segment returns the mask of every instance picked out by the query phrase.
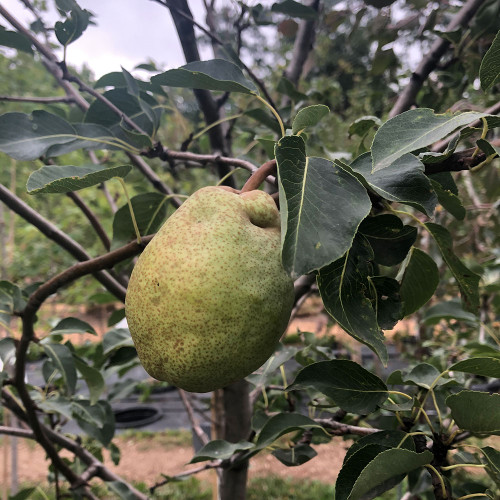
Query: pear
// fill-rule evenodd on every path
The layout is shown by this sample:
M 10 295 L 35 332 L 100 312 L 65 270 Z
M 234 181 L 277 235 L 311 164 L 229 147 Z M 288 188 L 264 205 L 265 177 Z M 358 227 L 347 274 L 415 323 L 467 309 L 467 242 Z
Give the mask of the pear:
M 279 213 L 271 196 L 259 189 L 239 194 L 230 188 L 209 186 L 198 190 L 166 221 L 138 259 L 131 276 L 126 297 L 126 315 L 130 331 L 141 362 L 151 376 L 192 392 L 207 392 L 223 387 L 248 375 L 261 366 L 272 354 L 288 323 L 294 299 L 293 282 L 290 276 L 282 267 L 280 253 L 280 222 Z

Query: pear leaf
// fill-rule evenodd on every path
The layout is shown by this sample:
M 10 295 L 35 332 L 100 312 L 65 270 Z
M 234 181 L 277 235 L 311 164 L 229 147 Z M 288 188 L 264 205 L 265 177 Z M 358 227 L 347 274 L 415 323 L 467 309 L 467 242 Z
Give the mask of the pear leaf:
M 29 194 L 48 193 L 63 193 L 75 191 L 99 184 L 115 177 L 125 177 L 132 169 L 132 165 L 125 165 L 112 167 L 108 167 L 100 165 L 76 166 L 66 166 L 46 165 L 37 170 L 30 175 L 27 182 L 27 191 Z
M 307 366 L 298 373 L 294 381 L 286 390 L 291 390 L 305 388 L 312 388 L 330 398 L 339 406 L 348 412 L 357 413 L 371 413 L 388 398 L 387 387 L 382 380 L 351 360 L 336 359 L 328 361 L 321 361 Z
M 491 45 L 482 60 L 479 71 L 479 75 L 482 89 L 484 91 L 491 89 L 500 79 L 500 30 L 496 35 Z
M 356 339 L 366 345 L 378 355 L 383 363 L 387 363 L 387 349 L 384 343 L 384 336 L 378 324 L 376 311 L 372 302 L 372 288 L 368 278 L 373 275 L 373 253 L 369 244 L 363 236 L 359 236 L 354 241 L 352 246 L 342 257 L 330 264 L 320 269 L 317 275 L 317 282 L 324 305 L 327 311 L 343 329 Z
M 380 127 L 375 135 L 372 145 L 373 172 L 387 168 L 404 155 L 428 146 L 446 136 L 458 128 L 487 115 L 486 113 L 474 112 L 435 114 L 432 109 L 424 108 L 416 108 L 402 113 L 389 120 Z
M 170 70 L 152 77 L 150 81 L 154 84 L 175 87 L 212 90 L 217 91 L 237 92 L 247 94 L 257 94 L 258 92 L 254 83 L 244 77 L 243 73 L 237 65 L 231 62 L 220 59 L 214 59 L 207 61 L 197 61 L 189 63 L 179 68 Z
M 285 269 L 294 277 L 319 269 L 341 257 L 350 247 L 359 225 L 371 209 L 371 202 L 365 189 L 355 176 L 326 159 L 314 157 L 308 158 L 305 154 L 305 143 L 299 135 L 280 138 L 275 150 L 278 167 L 282 232 L 282 258 Z

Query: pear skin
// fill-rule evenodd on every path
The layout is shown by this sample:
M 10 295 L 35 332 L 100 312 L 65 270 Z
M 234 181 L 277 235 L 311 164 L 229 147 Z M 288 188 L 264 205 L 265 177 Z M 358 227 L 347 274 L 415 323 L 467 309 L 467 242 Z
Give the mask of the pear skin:
M 220 187 L 205 187 L 194 193 L 164 224 L 138 259 L 131 276 L 126 297 L 126 314 L 131 334 L 141 362 L 151 376 L 192 392 L 207 392 L 223 387 L 252 373 L 272 355 L 288 323 L 294 300 L 293 280 L 281 265 L 280 248 L 280 217 L 274 201 L 266 192 L 256 190 L 239 194 Z

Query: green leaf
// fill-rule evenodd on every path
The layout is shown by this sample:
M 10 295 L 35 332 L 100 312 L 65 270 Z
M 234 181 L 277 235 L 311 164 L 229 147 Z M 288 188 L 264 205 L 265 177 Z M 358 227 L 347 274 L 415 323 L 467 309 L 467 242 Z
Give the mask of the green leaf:
M 140 99 L 128 93 L 127 88 L 117 88 L 106 91 L 102 96 L 109 101 L 136 124 L 141 130 L 145 131 L 149 137 L 153 137 L 156 131 L 155 127 L 162 115 L 162 108 L 152 96 L 145 92 L 140 92 Z M 142 148 L 145 143 L 145 139 L 141 134 L 126 133 L 131 131 L 127 128 L 126 132 L 122 126 L 123 118 L 114 111 L 110 109 L 108 105 L 100 100 L 95 100 L 86 112 L 85 119 L 86 123 L 98 124 L 109 129 L 114 137 L 123 141 L 133 147 Z M 155 119 L 151 118 L 149 111 L 146 113 L 141 105 L 141 100 L 149 105 L 156 115 Z M 137 144 L 133 143 L 135 139 L 139 140 Z
M 432 109 L 418 108 L 400 114 L 389 120 L 377 131 L 372 144 L 373 172 L 387 168 L 404 155 L 425 147 L 443 138 L 458 128 L 488 115 L 484 113 L 475 112 L 435 114 Z
M 14 495 L 9 496 L 9 500 L 25 500 L 32 499 L 36 493 L 38 489 L 38 487 L 32 487 L 30 488 L 25 488 L 21 490 Z
M 439 270 L 434 260 L 427 254 L 419 249 L 412 247 L 401 267 L 397 279 L 401 281 L 400 294 L 403 305 L 403 317 L 407 316 L 418 310 L 431 299 L 439 283 Z
M 478 288 L 480 277 L 475 273 L 468 269 L 453 252 L 453 240 L 448 230 L 440 225 L 428 222 L 425 225 L 435 239 L 444 260 L 457 281 L 461 295 L 462 303 L 466 311 L 476 314 L 479 309 L 479 292 Z
M 297 102 L 307 99 L 307 95 L 297 90 L 295 86 L 291 81 L 286 78 L 282 76 L 280 79 L 276 88 L 277 91 L 289 97 L 294 101 Z
M 374 253 L 375 262 L 385 266 L 392 266 L 398 264 L 404 260 L 417 237 L 417 232 L 416 228 L 404 224 L 397 216 L 390 214 L 385 214 L 365 218 L 359 227 L 358 232 L 366 237 Z
M 317 11 L 311 7 L 308 6 L 294 0 L 284 0 L 278 3 L 277 2 L 272 5 L 271 10 L 272 12 L 285 14 L 291 17 L 296 17 L 304 19 L 313 19 L 318 16 Z
M 466 211 L 460 199 L 455 194 L 450 191 L 443 188 L 441 184 L 432 179 L 430 179 L 433 188 L 438 198 L 439 203 L 451 214 L 458 220 L 464 220 L 466 213 Z
M 432 325 L 436 324 L 442 320 L 453 320 L 464 321 L 475 325 L 478 321 L 477 316 L 464 310 L 461 305 L 457 300 L 450 300 L 452 301 L 447 301 L 436 304 L 427 310 L 422 320 L 425 324 Z
M 90 401 L 81 400 L 73 404 L 74 417 L 80 428 L 90 436 L 99 441 L 106 447 L 110 444 L 115 432 L 115 420 L 113 411 L 110 405 L 107 401 L 100 400 L 95 405 L 90 405 Z
M 341 470 L 337 479 L 336 488 L 336 500 L 367 500 L 375 498 L 396 485 L 410 472 L 431 463 L 434 454 L 427 450 L 422 453 L 417 453 L 409 450 L 398 448 L 384 449 L 376 445 L 369 445 L 361 450 L 350 459 Z M 359 461 L 360 457 L 356 456 L 364 451 L 363 461 Z
M 94 335 L 98 335 L 97 334 L 93 327 L 89 324 L 77 318 L 69 317 L 62 320 L 51 330 L 50 334 L 56 334 L 60 335 L 76 333 L 89 333 Z
M 438 200 L 429 179 L 424 173 L 425 167 L 415 156 L 408 154 L 399 157 L 395 162 L 381 171 L 371 172 L 371 162 L 369 153 L 365 153 L 354 160 L 350 166 L 354 172 L 361 175 L 369 188 L 386 200 L 398 202 L 412 206 L 430 217 L 433 213 Z
M 375 444 L 384 447 L 388 449 L 393 448 L 399 448 L 408 449 L 415 452 L 415 447 L 413 439 L 405 432 L 397 430 L 384 430 L 368 435 L 362 437 L 353 443 L 349 449 L 348 449 L 343 461 L 344 465 L 349 460 L 354 453 L 368 445 Z
M 71 351 L 66 345 L 56 344 L 47 342 L 43 344 L 43 349 L 54 366 L 60 373 L 62 377 L 69 394 L 73 394 L 76 388 L 77 376 L 74 359 Z
M 124 318 L 125 318 L 125 308 L 119 308 L 121 309 L 117 309 L 112 312 L 108 319 L 107 326 L 110 327 L 114 325 L 120 321 Z
M 247 94 L 259 94 L 253 82 L 245 78 L 242 72 L 238 66 L 228 61 L 220 59 L 206 61 L 197 61 L 189 63 L 179 68 L 170 70 L 152 77 L 151 82 L 158 85 L 163 85 L 167 86 L 221 91 L 236 92 Z
M 380 119 L 374 116 L 364 116 L 354 121 L 349 127 L 348 132 L 349 138 L 354 135 L 364 138 L 369 131 L 382 125 L 382 123 Z
M 132 95 L 138 98 L 139 97 L 139 93 L 140 91 L 138 83 L 132 75 L 132 74 L 122 67 L 122 72 L 126 85 L 128 92 Z
M 317 277 L 318 286 L 326 310 L 337 322 L 342 328 L 357 340 L 368 346 L 379 356 L 383 363 L 387 363 L 387 351 L 384 342 L 384 337 L 377 322 L 376 312 L 370 299 L 373 298 L 373 291 L 368 278 L 373 275 L 372 261 L 373 253 L 369 244 L 363 236 L 356 238 L 350 250 L 341 258 L 329 265 L 319 270 Z
M 303 108 L 298 112 L 293 121 L 292 126 L 292 134 L 296 135 L 302 131 L 306 128 L 311 126 L 315 126 L 320 120 L 330 112 L 330 110 L 327 106 L 320 104 L 316 105 L 313 105 Z
M 500 432 L 500 394 L 490 394 L 486 392 L 481 392 L 465 390 L 447 397 L 446 404 L 451 408 L 451 415 L 460 429 L 476 433 L 481 433 L 496 434 Z
M 299 466 L 307 462 L 316 456 L 317 456 L 317 452 L 310 445 L 303 443 L 299 443 L 291 448 L 283 449 L 277 449 L 272 452 L 272 455 L 276 457 L 280 462 L 289 467 L 294 466 Z
M 477 357 L 467 359 L 454 364 L 448 369 L 451 371 L 457 371 L 487 377 L 500 378 L 500 359 L 488 357 Z
M 264 125 L 270 129 L 277 134 L 281 135 L 281 129 L 279 124 L 275 118 L 270 115 L 267 111 L 261 108 L 256 108 L 245 111 L 245 115 L 251 118 Z M 273 151 L 274 147 L 275 141 L 271 141 L 273 142 Z
M 40 111 L 33 111 L 30 115 L 16 112 L 4 114 L 0 116 L 0 150 L 17 160 L 33 160 L 38 158 L 44 154 L 51 145 L 71 142 L 75 139 L 76 131 L 69 123 L 60 117 L 47 112 L 38 110 Z
M 487 466 L 487 470 L 489 474 L 493 477 L 497 484 L 500 484 L 500 452 L 490 446 L 485 447 L 481 448 L 485 458 Z
M 71 9 L 70 17 L 62 22 L 60 21 L 56 22 L 54 28 L 56 36 L 61 45 L 66 46 L 78 39 L 88 27 L 91 16 L 90 12 L 75 6 L 75 8 Z
M 270 445 L 280 437 L 296 430 L 304 430 L 314 428 L 322 429 L 322 427 L 313 420 L 303 415 L 296 413 L 280 413 L 270 418 L 263 427 L 259 434 L 255 445 L 258 450 L 263 449 Z
M 80 149 L 91 150 L 99 149 L 110 150 L 124 149 L 128 145 L 122 143 L 116 138 L 111 130 L 99 124 L 87 123 L 75 123 L 71 124 L 75 131 L 75 140 L 62 144 L 56 144 L 49 147 L 45 154 L 50 157 L 55 157 L 75 151 Z
M 77 166 L 62 166 L 48 165 L 42 167 L 31 174 L 28 179 L 27 184 L 27 191 L 29 194 L 46 193 L 63 193 L 75 191 L 99 184 L 115 177 L 125 177 L 132 169 L 132 165 L 125 165 L 110 167 L 99 165 Z
M 143 236 L 156 232 L 165 220 L 167 215 L 168 199 L 166 195 L 154 192 L 137 195 L 131 198 L 131 202 L 138 227 L 141 234 Z M 136 234 L 130 213 L 129 204 L 125 204 L 115 213 L 113 221 L 113 236 L 111 249 L 118 248 L 136 238 Z
M 321 361 L 307 366 L 298 373 L 294 381 L 286 390 L 293 390 L 307 388 L 311 388 L 327 396 L 343 409 L 352 413 L 371 413 L 388 398 L 387 387 L 382 380 L 351 360 L 336 359 L 328 361 Z
M 231 443 L 224 440 L 213 440 L 202 447 L 194 456 L 189 463 L 196 463 L 209 460 L 222 460 L 227 459 L 239 451 L 248 450 L 254 447 L 254 444 L 247 441 L 242 440 L 236 443 Z
M 399 320 L 403 318 L 402 311 L 402 305 L 399 291 L 400 287 L 399 282 L 391 278 L 383 276 L 370 277 L 369 281 L 374 288 L 376 293 L 375 306 L 377 322 L 380 328 L 385 329 L 392 329 Z
M 74 360 L 76 368 L 80 373 L 85 380 L 87 384 L 89 390 L 90 400 L 90 404 L 92 405 L 96 404 L 105 388 L 105 382 L 103 377 L 100 371 L 90 366 L 83 360 L 75 355 L 74 356 Z
M 417 386 L 422 387 L 428 390 L 436 384 L 440 384 L 446 383 L 446 380 L 439 378 L 441 374 L 434 366 L 427 363 L 420 363 L 413 368 L 406 376 L 403 376 L 403 382 L 406 384 L 412 384 Z
M 108 355 L 122 347 L 133 347 L 133 342 L 129 330 L 124 328 L 116 328 L 109 331 L 104 335 L 102 344 L 103 348 L 103 354 Z
M 118 498 L 121 500 L 137 500 L 137 496 L 136 492 L 131 489 L 130 485 L 125 482 L 117 481 L 107 481 L 104 483 L 112 493 L 113 493 L 117 496 L 114 498 Z
M 11 48 L 31 54 L 33 53 L 31 42 L 27 37 L 20 33 L 15 31 L 6 30 L 3 26 L 0 26 L 0 45 Z
M 276 146 L 276 156 L 278 167 L 282 232 L 282 258 L 284 267 L 294 277 L 309 273 L 326 265 L 342 256 L 350 247 L 360 222 L 364 219 L 371 209 L 371 203 L 366 191 L 356 177 L 323 158 L 306 158 L 304 140 L 297 136 L 283 137 Z
M 496 35 L 491 45 L 482 60 L 480 65 L 479 74 L 482 90 L 486 91 L 492 88 L 500 79 L 500 30 Z
M 15 356 L 16 346 L 13 338 L 9 337 L 5 337 L 0 340 L 0 360 L 4 365 L 11 359 Z

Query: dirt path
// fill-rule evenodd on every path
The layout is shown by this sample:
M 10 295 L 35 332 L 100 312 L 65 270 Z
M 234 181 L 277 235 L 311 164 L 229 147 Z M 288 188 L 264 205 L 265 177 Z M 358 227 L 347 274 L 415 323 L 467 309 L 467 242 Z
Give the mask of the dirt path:
M 193 454 L 192 448 L 184 447 L 174 447 L 167 449 L 161 445 L 155 444 L 153 440 L 142 441 L 130 440 L 117 442 L 121 450 L 122 457 L 119 466 L 114 466 L 107 455 L 105 461 L 108 467 L 124 478 L 130 481 L 142 481 L 150 485 L 162 479 L 161 474 L 174 475 L 189 469 L 198 465 L 187 465 Z M 252 459 L 250 466 L 250 477 L 268 476 L 269 475 L 300 479 L 320 480 L 327 483 L 333 483 L 341 467 L 348 443 L 337 437 L 331 443 L 315 446 L 318 456 L 300 467 L 286 467 L 269 453 L 263 453 Z M 19 481 L 32 483 L 45 482 L 49 464 L 42 449 L 33 443 L 19 440 L 18 457 Z M 203 472 L 196 477 L 209 481 L 213 480 L 213 472 Z

